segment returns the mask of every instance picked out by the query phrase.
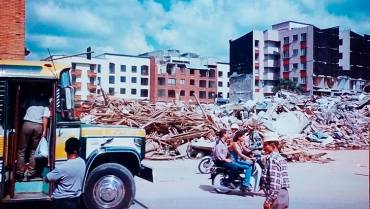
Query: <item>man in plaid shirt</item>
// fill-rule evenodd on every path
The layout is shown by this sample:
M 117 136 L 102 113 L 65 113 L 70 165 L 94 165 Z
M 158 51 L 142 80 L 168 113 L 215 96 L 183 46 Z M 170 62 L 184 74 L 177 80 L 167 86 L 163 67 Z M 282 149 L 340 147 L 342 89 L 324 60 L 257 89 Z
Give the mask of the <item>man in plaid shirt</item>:
M 268 156 L 265 168 L 263 172 L 263 177 L 265 184 L 267 190 L 266 199 L 264 203 L 264 209 L 284 209 L 288 208 L 289 204 L 289 196 L 288 191 L 289 185 L 289 181 L 287 169 L 287 163 L 285 159 L 280 155 L 278 150 L 279 140 L 278 136 L 273 135 L 269 135 L 264 137 L 263 148 L 265 152 Z

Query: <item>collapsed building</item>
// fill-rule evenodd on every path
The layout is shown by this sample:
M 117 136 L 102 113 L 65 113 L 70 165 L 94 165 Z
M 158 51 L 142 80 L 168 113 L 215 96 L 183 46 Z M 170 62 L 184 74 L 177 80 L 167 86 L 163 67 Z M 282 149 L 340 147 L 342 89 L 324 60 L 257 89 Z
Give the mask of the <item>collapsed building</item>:
M 280 79 L 290 80 L 299 86 L 305 94 L 333 95 L 345 92 L 351 93 L 362 92 L 366 84 L 370 79 L 370 36 L 366 35 L 362 36 L 350 30 L 342 30 L 338 27 L 334 27 L 325 29 L 321 29 L 309 24 L 290 21 L 274 24 L 271 29 L 260 31 L 254 30 L 234 40 L 230 40 L 230 100 L 235 101 L 253 99 L 261 99 L 265 96 L 270 96 L 274 94 L 273 88 L 277 85 Z

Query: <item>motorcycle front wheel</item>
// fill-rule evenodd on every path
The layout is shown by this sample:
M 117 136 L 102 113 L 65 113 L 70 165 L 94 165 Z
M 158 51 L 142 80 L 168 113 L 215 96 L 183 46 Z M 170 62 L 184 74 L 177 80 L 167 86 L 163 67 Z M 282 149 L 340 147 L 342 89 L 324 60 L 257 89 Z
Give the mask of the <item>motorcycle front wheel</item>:
M 217 173 L 212 180 L 212 185 L 213 185 L 215 190 L 217 193 L 226 194 L 230 192 L 231 192 L 232 188 L 231 190 L 228 186 L 228 182 L 229 176 L 227 174 L 223 173 Z
M 202 174 L 209 174 L 211 173 L 211 169 L 214 165 L 213 160 L 212 161 L 211 157 L 207 157 L 207 158 L 202 159 L 199 164 L 198 167 L 199 172 Z

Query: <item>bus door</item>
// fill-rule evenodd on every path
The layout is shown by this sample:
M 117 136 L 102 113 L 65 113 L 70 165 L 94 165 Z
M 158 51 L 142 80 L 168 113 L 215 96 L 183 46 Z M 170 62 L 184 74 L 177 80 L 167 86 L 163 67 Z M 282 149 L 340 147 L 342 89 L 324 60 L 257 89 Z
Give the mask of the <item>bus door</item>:
M 48 81 L 35 81 L 13 80 L 8 82 L 8 94 L 11 95 L 8 100 L 6 106 L 9 107 L 6 117 L 6 126 L 5 137 L 7 145 L 6 154 L 8 157 L 7 164 L 5 168 L 6 177 L 5 181 L 6 187 L 4 198 L 11 200 L 40 199 L 50 199 L 51 189 L 49 183 L 45 182 L 43 178 L 54 165 L 54 151 L 53 147 L 55 144 L 55 92 L 56 83 Z M 35 95 L 43 95 L 42 100 L 46 100 L 45 105 L 49 100 L 49 98 L 53 98 L 52 103 L 49 107 L 52 116 L 49 118 L 48 133 L 47 139 L 49 144 L 49 154 L 48 158 L 41 158 L 36 160 L 35 167 L 31 169 L 30 162 L 32 155 L 32 147 L 36 146 L 32 140 L 27 139 L 27 147 L 23 159 L 25 163 L 21 170 L 23 173 L 17 168 L 18 158 L 18 151 L 21 144 L 22 126 L 26 121 L 24 117 L 28 107 L 31 106 L 30 102 Z M 40 106 L 42 103 L 33 103 L 34 106 Z M 34 172 L 27 172 L 30 170 Z

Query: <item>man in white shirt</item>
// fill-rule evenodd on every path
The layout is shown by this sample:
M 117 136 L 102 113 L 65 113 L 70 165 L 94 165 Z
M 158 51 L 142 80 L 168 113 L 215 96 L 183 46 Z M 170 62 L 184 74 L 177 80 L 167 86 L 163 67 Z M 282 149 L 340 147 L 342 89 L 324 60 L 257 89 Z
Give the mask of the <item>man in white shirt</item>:
M 28 177 L 32 177 L 35 173 L 35 161 L 34 157 L 35 151 L 41 138 L 47 136 L 48 120 L 50 116 L 50 111 L 46 102 L 34 100 L 30 102 L 32 103 L 27 109 L 22 127 L 18 144 L 17 174 L 19 179 L 23 178 L 25 171 L 27 170 Z M 30 150 L 30 155 L 28 159 L 29 165 L 30 166 L 26 166 L 25 154 L 28 147 Z

